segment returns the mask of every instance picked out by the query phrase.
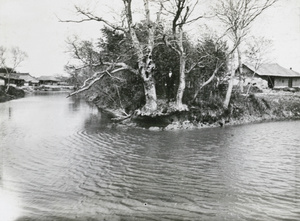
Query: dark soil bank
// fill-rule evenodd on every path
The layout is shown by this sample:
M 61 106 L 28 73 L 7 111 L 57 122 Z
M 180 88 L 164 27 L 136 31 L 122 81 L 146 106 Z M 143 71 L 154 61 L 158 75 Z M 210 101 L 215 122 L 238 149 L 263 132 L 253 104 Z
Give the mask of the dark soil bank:
M 119 127 L 125 126 L 141 127 L 153 130 L 166 130 L 189 129 L 222 126 L 265 121 L 291 119 L 300 119 L 300 93 L 296 93 L 280 91 L 270 91 L 267 93 L 260 93 L 248 95 L 242 95 L 236 94 L 232 97 L 230 105 L 227 110 L 223 109 L 222 102 L 216 101 L 196 106 L 189 106 L 189 110 L 181 112 L 169 111 L 167 104 L 159 104 L 164 106 L 159 108 L 163 111 L 152 116 L 134 116 L 124 121 L 119 122 L 114 126 Z
M 25 96 L 25 92 L 21 89 L 16 88 L 12 86 L 10 86 L 8 91 L 7 92 L 6 94 L 5 91 L 6 87 L 2 85 L 0 87 L 0 102 L 3 102 L 8 101 L 14 99 L 21 98 Z

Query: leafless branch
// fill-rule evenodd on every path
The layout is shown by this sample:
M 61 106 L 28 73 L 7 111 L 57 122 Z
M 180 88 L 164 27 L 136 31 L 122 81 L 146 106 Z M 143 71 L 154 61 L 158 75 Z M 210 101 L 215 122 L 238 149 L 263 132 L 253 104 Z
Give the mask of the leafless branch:
M 190 68 L 191 69 L 186 70 L 185 73 L 188 74 L 189 73 L 195 68 L 201 64 L 203 59 L 211 55 L 206 55 L 201 57 L 200 57 L 199 61 L 193 64 Z
M 197 90 L 194 95 L 193 99 L 192 100 L 194 101 L 198 95 L 202 88 L 209 84 L 215 77 L 220 68 L 224 65 L 224 63 L 218 64 L 217 62 L 215 69 L 213 73 L 208 80 L 203 83 Z
M 165 45 L 169 47 L 173 50 L 178 54 L 181 54 L 181 51 L 177 48 L 176 47 L 177 45 L 175 40 L 175 44 L 173 45 L 168 39 L 166 35 L 164 35 L 162 40 L 164 40 L 162 41 L 166 44 Z
M 101 17 L 99 17 L 88 11 L 84 11 L 84 10 L 77 6 L 75 6 L 75 8 L 78 14 L 83 16 L 85 18 L 83 18 L 79 20 L 63 20 L 59 18 L 58 18 L 60 22 L 64 22 L 79 23 L 90 21 L 93 21 L 102 22 L 110 27 L 115 30 L 119 30 L 120 31 L 125 32 L 129 31 L 125 28 L 120 26 L 118 26 Z
M 92 76 L 85 80 L 83 84 L 80 88 L 80 89 L 68 95 L 68 97 L 69 97 L 87 90 L 91 88 L 93 85 L 104 77 L 104 75 L 107 75 L 114 79 L 121 80 L 119 81 L 123 81 L 125 80 L 111 75 L 119 72 L 127 70 L 135 74 L 137 74 L 137 70 L 136 70 L 129 66 L 124 63 L 119 63 L 103 62 L 103 65 L 108 65 L 108 68 L 103 71 L 99 72 L 97 72 Z M 113 69 L 116 67 L 120 67 L 121 68 Z
M 93 77 L 86 79 L 84 83 L 80 88 L 80 89 L 74 92 L 70 93 L 67 97 L 67 98 L 74 95 L 78 94 L 91 88 L 97 81 L 101 80 L 101 79 L 105 74 L 106 73 L 102 73 L 101 75 L 97 77 Z

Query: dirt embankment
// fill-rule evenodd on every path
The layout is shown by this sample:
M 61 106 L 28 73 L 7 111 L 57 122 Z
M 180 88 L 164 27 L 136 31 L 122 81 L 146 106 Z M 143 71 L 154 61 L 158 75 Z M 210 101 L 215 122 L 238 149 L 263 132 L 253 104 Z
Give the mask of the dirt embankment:
M 271 91 L 273 92 L 265 93 L 260 93 L 255 95 L 257 99 L 261 100 L 267 104 L 266 109 L 263 111 L 262 120 L 266 120 L 279 119 L 277 120 L 286 119 L 296 119 L 300 118 L 300 92 L 294 92 L 296 93 L 291 92 L 277 91 Z
M 300 92 L 296 92 L 272 91 L 270 90 L 263 93 L 259 93 L 248 95 L 244 95 L 234 94 L 231 100 L 230 106 L 227 110 L 223 109 L 221 100 L 219 101 L 211 102 L 215 105 L 190 106 L 188 111 L 181 112 L 171 111 L 167 106 L 167 104 L 160 104 L 161 114 L 158 113 L 154 116 L 141 117 L 139 116 L 127 120 L 117 125 L 117 127 L 122 125 L 147 128 L 151 130 L 167 130 L 190 129 L 212 127 L 216 127 L 230 125 L 245 124 L 255 122 L 290 119 L 300 119 Z
M 3 102 L 15 99 L 24 97 L 25 96 L 25 92 L 21 89 L 16 88 L 12 86 L 10 86 L 8 91 L 7 92 L 6 94 L 5 91 L 6 87 L 2 85 L 0 85 L 0 102 Z
M 259 93 L 248 95 L 241 95 L 233 97 L 231 104 L 228 110 L 224 110 L 223 114 L 216 114 L 216 117 L 214 119 L 215 122 L 210 122 L 215 126 L 235 125 L 240 124 L 245 124 L 254 122 L 271 121 L 290 119 L 300 119 L 300 92 L 294 92 L 276 91 L 268 90 L 263 93 Z

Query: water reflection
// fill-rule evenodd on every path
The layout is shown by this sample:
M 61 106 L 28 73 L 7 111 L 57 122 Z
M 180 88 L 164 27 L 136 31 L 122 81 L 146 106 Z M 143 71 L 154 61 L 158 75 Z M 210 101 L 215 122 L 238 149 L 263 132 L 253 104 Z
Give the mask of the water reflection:
M 9 115 L 9 119 L 11 119 L 12 115 L 12 110 L 10 106 L 8 109 Z
M 70 113 L 73 113 L 79 111 L 80 106 L 81 104 L 81 100 L 83 100 L 79 97 L 73 96 L 75 97 L 71 97 L 69 98 L 72 102 L 69 103 L 69 109 Z
M 66 99 L 64 94 L 43 96 L 33 96 L 0 105 L 0 147 L 4 161 L 1 168 L 3 179 L 2 188 L 12 194 L 14 198 L 22 200 L 20 221 L 29 220 L 284 220 L 299 220 L 300 214 L 298 208 L 300 204 L 299 195 L 300 180 L 299 169 L 300 165 L 299 142 L 300 122 L 280 122 L 201 130 L 172 132 L 168 131 L 158 132 L 136 129 L 126 130 L 110 129 L 106 126 L 107 118 L 96 109 L 76 98 Z M 9 115 L 9 106 L 13 114 Z

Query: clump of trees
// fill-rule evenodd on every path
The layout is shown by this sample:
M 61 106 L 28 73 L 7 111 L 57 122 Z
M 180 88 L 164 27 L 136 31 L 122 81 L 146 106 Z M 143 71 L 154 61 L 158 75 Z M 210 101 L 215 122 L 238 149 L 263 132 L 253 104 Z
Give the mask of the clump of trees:
M 102 35 L 97 42 L 81 41 L 76 38 L 68 41 L 71 53 L 77 62 L 66 67 L 78 89 L 74 92 L 70 96 L 86 91 L 93 95 L 94 99 L 105 108 L 119 109 L 126 115 L 140 107 L 139 115 L 150 115 L 157 114 L 158 106 L 158 98 L 167 99 L 176 111 L 188 110 L 187 104 L 197 105 L 204 99 L 208 99 L 213 96 L 217 96 L 223 99 L 223 107 L 227 110 L 232 92 L 232 83 L 236 71 L 228 67 L 233 54 L 237 52 L 239 76 L 241 80 L 242 67 L 241 46 L 250 31 L 251 23 L 266 9 L 273 5 L 278 0 L 221 0 L 214 12 L 224 26 L 224 34 L 218 35 L 199 33 L 198 39 L 192 39 L 186 29 L 192 25 L 197 26 L 200 20 L 206 19 L 206 15 L 198 13 L 198 9 L 203 3 L 199 0 L 143 0 L 143 19 L 134 20 L 133 0 L 120 0 L 123 4 L 123 11 L 119 22 L 112 22 L 104 17 L 99 16 L 87 9 L 75 7 L 76 11 L 79 15 L 78 19 L 62 21 L 67 22 L 77 22 L 96 21 L 103 24 Z M 230 44 L 226 42 L 231 39 Z
M 3 72 L 5 73 L 8 80 L 7 85 L 5 91 L 5 93 L 7 93 L 10 87 L 10 82 L 11 74 L 16 72 L 17 67 L 27 58 L 27 53 L 23 51 L 18 47 L 7 48 L 3 46 L 0 46 L 0 67 L 2 74 Z

